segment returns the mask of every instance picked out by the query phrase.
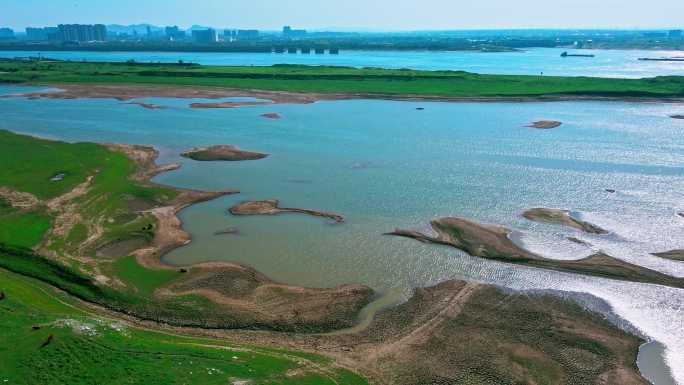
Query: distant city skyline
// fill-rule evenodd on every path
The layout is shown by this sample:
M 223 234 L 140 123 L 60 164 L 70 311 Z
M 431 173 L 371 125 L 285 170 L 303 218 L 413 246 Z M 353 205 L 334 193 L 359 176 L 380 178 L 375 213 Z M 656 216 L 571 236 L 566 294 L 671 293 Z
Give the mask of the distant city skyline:
M 647 2 L 626 2 L 622 0 L 557 0 L 553 1 L 521 0 L 514 2 L 503 0 L 483 0 L 461 4 L 451 0 L 366 0 L 326 1 L 304 0 L 253 0 L 249 2 L 227 2 L 223 0 L 205 0 L 193 3 L 183 0 L 125 0 L 88 2 L 80 0 L 3 0 L 0 27 L 10 27 L 21 33 L 27 27 L 38 27 L 72 23 L 131 24 L 147 23 L 160 26 L 175 25 L 185 28 L 195 25 L 204 25 L 219 28 L 253 28 L 265 30 L 279 30 L 285 25 L 308 29 L 327 29 L 391 31 L 412 30 L 506 29 L 543 28 L 605 28 L 636 29 L 679 28 L 684 26 L 684 0 L 654 0 Z

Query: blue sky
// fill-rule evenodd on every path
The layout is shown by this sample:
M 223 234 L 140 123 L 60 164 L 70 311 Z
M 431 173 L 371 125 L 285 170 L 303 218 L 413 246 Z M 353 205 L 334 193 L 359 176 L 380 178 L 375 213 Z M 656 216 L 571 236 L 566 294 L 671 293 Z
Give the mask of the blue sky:
M 684 0 L 442 0 L 52 0 L 0 0 L 0 26 L 9 26 L 21 31 L 26 26 L 39 26 L 63 23 L 90 23 L 119 24 L 150 23 L 158 25 L 179 25 L 185 27 L 195 24 L 223 27 L 277 29 L 286 24 L 304 28 L 336 28 L 382 30 L 503 28 L 551 28 L 598 27 L 647 28 L 684 27 Z

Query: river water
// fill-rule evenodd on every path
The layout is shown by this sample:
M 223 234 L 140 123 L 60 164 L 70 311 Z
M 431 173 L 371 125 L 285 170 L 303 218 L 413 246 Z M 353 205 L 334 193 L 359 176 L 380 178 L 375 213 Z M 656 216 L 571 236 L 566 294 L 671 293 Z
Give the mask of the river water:
M 151 98 L 138 100 L 169 106 L 167 110 L 150 110 L 112 100 L 34 100 L 12 98 L 0 100 L 0 128 L 63 140 L 152 144 L 162 151 L 161 161 L 183 161 L 182 169 L 157 177 L 158 182 L 201 189 L 237 188 L 243 193 L 190 207 L 180 215 L 195 242 L 166 256 L 167 263 L 182 264 L 214 260 L 241 261 L 280 281 L 307 286 L 329 286 L 351 282 L 366 283 L 378 291 L 386 304 L 408 297 L 414 287 L 431 285 L 447 279 L 462 278 L 518 289 L 551 290 L 590 294 L 606 302 L 606 309 L 637 328 L 643 335 L 660 343 L 644 346 L 640 367 L 661 385 L 673 381 L 659 358 L 662 354 L 676 381 L 684 384 L 684 291 L 655 285 L 628 283 L 514 266 L 474 258 L 451 248 L 423 245 L 415 241 L 381 235 L 398 227 L 426 230 L 429 219 L 452 215 L 515 228 L 517 240 L 531 250 L 551 258 L 578 259 L 600 250 L 621 259 L 677 276 L 684 276 L 684 264 L 655 257 L 649 253 L 684 248 L 684 219 L 676 214 L 684 209 L 684 121 L 668 118 L 671 114 L 684 113 L 684 105 L 616 102 L 459 103 L 359 100 L 320 102 L 308 105 L 251 106 L 233 109 L 201 110 L 187 108 L 191 100 Z M 270 217 L 231 217 L 225 210 L 240 200 L 280 198 L 283 206 L 333 211 L 346 215 L 347 223 L 334 225 L 322 219 L 292 214 Z M 521 212 L 530 207 L 556 207 L 572 210 L 579 216 L 612 232 L 607 236 L 586 235 L 562 227 L 531 223 L 520 216 Z M 203 163 L 179 158 L 178 154 L 191 146 L 232 143 L 246 149 L 271 153 L 268 159 L 249 162 Z M 565 125 L 553 130 L 535 130 L 524 126 L 539 119 L 560 120 Z M 237 226 L 241 235 L 214 236 L 214 231 Z M 26 87 L 0 86 L 0 94 L 24 92 Z M 279 120 L 263 119 L 261 113 L 276 112 L 284 117 Z M 585 247 L 566 240 L 571 235 L 592 244 Z
M 568 49 L 554 48 L 532 48 L 519 52 L 487 53 L 476 52 L 382 51 L 343 51 L 338 55 L 246 53 L 144 52 L 94 52 L 76 51 L 54 52 L 22 51 L 0 51 L 0 58 L 39 56 L 67 60 L 110 61 L 126 61 L 131 59 L 141 62 L 176 62 L 180 60 L 202 64 L 215 65 L 270 65 L 282 63 L 316 65 L 335 65 L 360 67 L 407 68 L 429 70 L 459 70 L 487 74 L 513 74 L 571 76 L 591 76 L 637 78 L 665 75 L 684 75 L 684 62 L 647 62 L 637 60 L 644 57 L 654 58 L 684 56 L 684 52 L 680 51 L 606 50 L 583 50 L 578 53 L 593 53 L 595 58 L 563 58 L 559 55 Z

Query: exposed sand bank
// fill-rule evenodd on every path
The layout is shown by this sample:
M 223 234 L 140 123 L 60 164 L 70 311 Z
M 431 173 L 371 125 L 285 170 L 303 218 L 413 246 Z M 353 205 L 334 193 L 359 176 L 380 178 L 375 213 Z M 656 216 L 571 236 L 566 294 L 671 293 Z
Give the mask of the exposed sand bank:
M 282 118 L 282 116 L 280 114 L 276 113 L 265 113 L 260 116 L 269 119 L 277 120 Z
M 229 212 L 234 215 L 240 216 L 253 215 L 275 215 L 283 213 L 299 213 L 314 216 L 327 218 L 339 223 L 344 222 L 344 216 L 335 213 L 315 210 L 295 208 L 282 208 L 278 207 L 279 201 L 274 199 L 275 200 L 253 201 L 248 201 L 240 203 L 230 208 Z
M 562 125 L 562 123 L 557 121 L 541 120 L 543 121 L 538 121 L 531 123 L 531 124 L 527 126 L 531 128 L 542 129 L 551 129 L 556 128 Z
M 242 150 L 232 145 L 213 145 L 215 146 L 193 148 L 192 150 L 182 153 L 181 156 L 198 161 L 235 161 L 256 160 L 265 158 L 269 156 L 269 154 Z
M 231 108 L 235 108 L 243 106 L 248 106 L 265 105 L 272 104 L 272 102 L 238 102 L 228 101 L 226 102 L 208 102 L 210 103 L 203 102 L 191 103 L 190 106 L 191 108 L 202 109 L 212 109 Z
M 146 85 L 142 84 L 114 85 L 63 83 L 52 83 L 47 85 L 61 90 L 61 92 L 32 92 L 0 96 L 2 98 L 18 97 L 57 99 L 96 98 L 116 99 L 122 101 L 148 97 L 220 99 L 234 97 L 250 97 L 267 100 L 274 104 L 306 104 L 318 101 L 324 101 L 358 99 L 374 99 L 406 101 L 481 102 L 541 102 L 564 101 L 622 101 L 668 103 L 683 103 L 684 99 L 680 98 L 624 97 L 591 96 L 571 95 L 547 95 L 523 97 L 494 96 L 490 97 L 453 97 L 433 95 L 371 93 L 317 93 L 240 89 L 212 87 Z
M 568 210 L 545 208 L 534 208 L 524 212 L 523 215 L 526 219 L 538 222 L 560 225 L 571 227 L 584 232 L 594 234 L 607 234 L 608 231 L 590 223 L 573 218 Z
M 280 104 L 280 103 L 301 104 L 311 103 L 319 99 L 314 94 L 296 93 L 272 91 L 246 90 L 212 87 L 177 86 L 147 85 L 134 84 L 124 85 L 80 84 L 72 83 L 62 83 L 51 85 L 59 90 L 58 92 L 50 91 L 31 92 L 13 95 L 5 95 L 1 97 L 24 97 L 36 99 L 76 99 L 80 98 L 101 99 L 115 99 L 121 101 L 153 97 L 166 98 L 197 99 L 220 99 L 247 96 L 265 100 L 261 101 L 233 102 L 199 103 L 195 108 L 210 107 L 215 104 L 217 108 L 235 107 L 245 105 Z
M 684 250 L 672 250 L 670 251 L 657 253 L 653 253 L 653 255 L 663 258 L 672 260 L 677 261 L 684 261 Z
M 161 110 L 168 109 L 168 107 L 156 104 L 151 103 L 139 102 L 127 102 L 126 104 L 132 105 L 136 105 L 142 107 L 146 109 L 157 110 Z
M 549 259 L 525 250 L 514 243 L 509 237 L 511 231 L 503 227 L 490 225 L 483 225 L 461 218 L 441 218 L 431 222 L 431 226 L 438 235 L 434 236 L 427 235 L 417 231 L 399 229 L 387 234 L 415 239 L 421 242 L 445 245 L 459 249 L 473 256 L 509 263 L 565 272 L 601 277 L 619 280 L 657 284 L 675 287 L 684 288 L 684 279 L 671 276 L 623 261 L 601 253 L 595 254 L 584 259 L 571 261 Z

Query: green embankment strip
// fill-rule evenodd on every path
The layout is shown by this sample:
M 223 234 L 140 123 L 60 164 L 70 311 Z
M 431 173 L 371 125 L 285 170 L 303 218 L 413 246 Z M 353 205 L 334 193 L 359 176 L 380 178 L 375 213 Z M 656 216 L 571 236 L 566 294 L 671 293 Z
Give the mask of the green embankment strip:
M 112 267 L 114 274 L 126 283 L 134 286 L 138 289 L 140 294 L 145 296 L 149 296 L 158 288 L 170 282 L 182 274 L 175 270 L 151 270 L 139 265 L 134 256 L 129 256 L 121 258 L 114 262 Z
M 5 299 L 0 301 L 0 329 L 13 331 L 9 333 L 0 333 L 0 382 L 16 384 L 71 385 L 100 384 L 104 385 L 133 384 L 157 385 L 168 384 L 210 385 L 227 384 L 240 380 L 262 384 L 324 384 L 355 385 L 368 384 L 353 373 L 337 369 L 329 371 L 332 375 L 309 371 L 285 352 L 280 354 L 223 344 L 215 339 L 208 343 L 206 339 L 174 335 L 128 327 L 114 321 L 95 317 L 85 312 L 67 298 L 53 291 L 50 287 L 26 277 L 0 270 L 0 290 L 5 293 Z M 289 370 L 303 368 L 304 375 L 291 377 L 287 375 Z
M 608 78 L 496 75 L 484 75 L 455 71 L 429 71 L 319 66 L 277 65 L 268 67 L 250 66 L 183 66 L 168 64 L 89 63 L 75 62 L 43 62 L 39 63 L 3 62 L 0 66 L 0 81 L 36 83 L 150 84 L 196 86 L 212 86 L 249 89 L 328 93 L 349 93 L 403 95 L 407 94 L 440 97 L 530 97 L 564 95 L 620 97 L 684 97 L 684 77 L 669 76 L 643 79 L 616 79 Z

